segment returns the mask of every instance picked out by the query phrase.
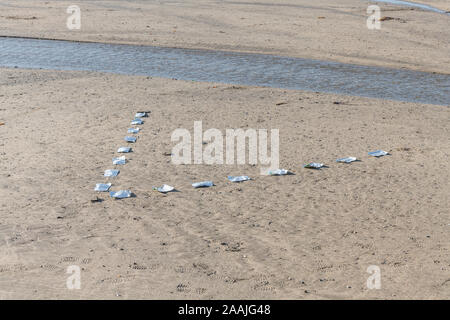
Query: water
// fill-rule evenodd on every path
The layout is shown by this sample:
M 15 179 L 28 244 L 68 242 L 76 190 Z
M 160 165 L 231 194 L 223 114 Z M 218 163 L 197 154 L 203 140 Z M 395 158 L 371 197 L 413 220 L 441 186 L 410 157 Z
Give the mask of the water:
M 424 10 L 429 11 L 450 15 L 450 13 L 446 11 L 427 5 L 413 2 L 397 0 L 371 0 L 372 2 L 376 2 L 392 4 L 395 5 L 412 7 L 417 8 Z
M 443 105 L 450 105 L 450 75 L 428 73 L 397 69 L 355 65 L 324 61 L 259 54 L 253 54 L 219 51 L 166 48 L 143 46 L 28 39 L 20 38 L 0 38 L 0 67 L 38 68 L 56 70 L 80 70 L 151 76 L 177 79 L 272 87 L 332 93 Z

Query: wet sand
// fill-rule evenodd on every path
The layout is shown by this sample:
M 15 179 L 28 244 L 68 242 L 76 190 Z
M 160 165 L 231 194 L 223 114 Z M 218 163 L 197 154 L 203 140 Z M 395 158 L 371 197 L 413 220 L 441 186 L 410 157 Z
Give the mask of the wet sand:
M 450 292 L 449 269 L 448 215 L 450 179 L 449 108 L 437 106 L 284 90 L 81 72 L 61 72 L 0 69 L 0 149 L 0 208 L 2 220 L 0 227 L 0 298 L 6 298 L 195 299 L 282 298 L 299 299 L 448 298 Z M 280 166 L 293 171 L 295 175 L 280 177 L 260 176 L 258 166 L 173 165 L 166 153 L 172 152 L 171 133 L 176 127 L 192 130 L 194 121 L 200 121 L 205 129 L 250 128 L 280 128 Z M 102 202 L 91 202 L 97 195 L 93 190 L 95 183 L 104 182 L 103 171 L 112 167 L 111 160 L 120 146 L 136 110 L 151 110 L 127 163 L 113 182 L 113 189 L 130 188 L 137 198 L 114 201 L 105 194 L 98 195 Z M 81 290 L 68 290 L 66 270 L 71 264 L 81 267 Z M 381 271 L 381 290 L 369 290 L 366 286 L 369 265 L 378 265 Z M 192 189 L 190 182 L 212 179 L 217 186 L 209 189 Z M 180 192 L 163 195 L 151 190 L 165 183 L 175 186 Z M 231 185 L 225 176 L 247 174 L 255 180 Z M 311 161 L 324 162 L 329 168 L 314 172 L 300 166 Z M 336 158 L 354 155 L 363 161 L 348 165 L 334 163 Z M 368 157 L 367 151 L 383 149 L 393 154 L 379 159 Z

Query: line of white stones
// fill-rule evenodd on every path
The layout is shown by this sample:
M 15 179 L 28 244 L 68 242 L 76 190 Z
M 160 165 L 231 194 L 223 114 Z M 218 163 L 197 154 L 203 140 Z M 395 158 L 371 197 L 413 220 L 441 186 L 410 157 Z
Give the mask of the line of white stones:
M 120 190 L 118 191 L 110 191 L 111 198 L 119 199 L 132 197 L 133 193 L 129 190 Z M 134 119 L 132 120 L 131 125 L 135 126 L 143 124 L 145 122 L 141 119 L 148 117 L 148 112 L 137 112 Z M 113 184 L 109 182 L 110 183 L 97 183 L 95 187 L 94 191 L 101 192 L 108 192 Z M 117 169 L 106 169 L 103 177 L 109 177 L 107 178 L 116 177 L 121 171 Z M 112 159 L 113 165 L 125 165 L 127 162 L 125 155 L 120 157 L 114 158 Z M 138 140 L 136 136 L 127 136 L 123 139 L 128 143 L 134 143 Z M 116 151 L 119 153 L 128 153 L 132 151 L 132 147 L 121 147 Z M 133 127 L 128 129 L 128 134 L 137 134 L 142 129 L 139 127 Z

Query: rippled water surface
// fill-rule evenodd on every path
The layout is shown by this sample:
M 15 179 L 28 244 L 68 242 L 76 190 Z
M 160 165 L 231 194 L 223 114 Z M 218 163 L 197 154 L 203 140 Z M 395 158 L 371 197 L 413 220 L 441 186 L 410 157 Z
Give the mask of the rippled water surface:
M 60 70 L 80 70 L 106 72 L 134 75 L 142 75 L 189 80 L 260 86 L 323 92 L 443 105 L 450 105 L 450 75 L 428 73 L 405 70 L 347 64 L 307 59 L 284 57 L 270 55 L 201 50 L 166 48 L 159 47 L 43 40 L 16 38 L 0 38 L 0 67 L 38 68 Z

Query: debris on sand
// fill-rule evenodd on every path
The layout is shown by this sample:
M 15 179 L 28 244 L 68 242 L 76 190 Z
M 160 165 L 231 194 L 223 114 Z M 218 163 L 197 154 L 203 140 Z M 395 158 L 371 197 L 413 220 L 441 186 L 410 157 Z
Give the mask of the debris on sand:
M 147 112 L 137 112 L 135 115 L 135 119 L 144 117 L 148 117 Z
M 392 21 L 390 20 L 398 21 L 402 23 L 406 23 L 406 20 L 400 18 L 396 18 L 387 16 L 383 17 L 382 17 L 378 20 L 381 21 Z
M 389 153 L 385 151 L 381 150 L 376 150 L 378 151 L 368 152 L 368 154 L 375 157 L 379 157 L 387 155 L 389 155 Z
M 120 170 L 112 169 L 109 169 L 105 170 L 104 176 L 107 177 L 115 177 L 119 174 Z
M 175 188 L 169 185 L 165 184 L 163 186 L 159 187 L 154 187 L 153 190 L 158 191 L 162 193 L 167 193 L 175 190 Z
M 113 165 L 122 165 L 126 164 L 126 160 L 125 156 L 121 156 L 123 157 L 113 158 Z
M 234 182 L 241 182 L 251 180 L 248 176 L 229 176 L 227 177 L 229 181 Z
M 203 188 L 215 186 L 213 185 L 215 184 L 211 181 L 205 181 L 201 182 L 194 183 L 191 185 L 195 188 Z
M 111 187 L 111 183 L 104 184 L 102 183 L 97 183 L 94 190 L 98 192 L 105 192 L 109 191 L 110 187 Z
M 336 162 L 343 163 L 350 163 L 358 160 L 357 159 L 356 157 L 347 157 L 345 158 L 341 158 L 336 160 Z
M 285 169 L 277 169 L 275 170 L 271 170 L 267 173 L 270 175 L 275 176 L 287 175 L 292 173 Z
M 121 190 L 113 192 L 115 191 L 110 192 L 110 197 L 113 198 L 117 199 L 130 198 L 132 194 L 130 190 Z
M 93 203 L 102 202 L 103 200 L 102 199 L 98 197 L 93 197 L 95 198 L 91 198 L 90 202 Z
M 135 134 L 139 133 L 140 129 L 141 128 L 129 128 L 127 132 L 133 134 Z
M 126 136 L 124 139 L 125 141 L 131 143 L 135 143 L 137 139 L 136 137 Z
M 131 123 L 131 125 L 142 125 L 144 123 L 142 119 L 140 118 L 135 118 Z
M 128 147 L 120 147 L 117 152 L 120 153 L 127 153 L 131 152 L 132 148 Z
M 323 163 L 315 163 L 314 162 L 304 165 L 304 168 L 315 169 L 320 169 L 324 167 L 325 167 Z

